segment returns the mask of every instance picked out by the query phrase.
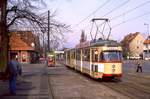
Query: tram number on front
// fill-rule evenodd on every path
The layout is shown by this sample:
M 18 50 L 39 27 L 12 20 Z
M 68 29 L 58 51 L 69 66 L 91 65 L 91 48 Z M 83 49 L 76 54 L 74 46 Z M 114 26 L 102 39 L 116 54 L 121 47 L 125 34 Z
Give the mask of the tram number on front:
M 116 72 L 115 71 L 115 65 L 112 65 L 112 73 Z
M 115 65 L 113 63 L 112 68 L 115 68 Z
M 115 71 L 115 69 L 112 69 L 112 73 L 116 72 Z

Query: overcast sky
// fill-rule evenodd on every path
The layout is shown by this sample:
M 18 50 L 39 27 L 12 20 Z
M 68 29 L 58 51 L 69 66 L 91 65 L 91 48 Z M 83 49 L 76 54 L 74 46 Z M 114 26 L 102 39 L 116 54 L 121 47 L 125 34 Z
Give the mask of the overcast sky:
M 73 32 L 67 33 L 66 37 L 67 42 L 65 46 L 68 47 L 74 47 L 79 41 L 81 33 L 81 30 L 85 30 L 85 32 L 87 35 L 89 40 L 91 39 L 90 32 L 92 25 L 91 19 L 94 18 L 106 18 L 111 19 L 109 23 L 112 28 L 111 34 L 110 38 L 118 41 L 122 40 L 125 35 L 130 34 L 128 33 L 140 32 L 146 35 L 148 34 L 147 25 L 143 25 L 145 24 L 143 23 L 150 24 L 150 0 L 45 0 L 47 4 L 47 11 L 49 8 L 52 12 L 57 11 L 56 15 L 57 13 L 56 19 L 61 22 L 71 25 L 72 31 Z M 107 36 L 109 32 L 107 24 L 104 32 L 105 36 Z M 98 21 L 96 25 L 101 24 L 101 21 Z M 98 38 L 102 35 L 99 33 Z M 95 32 L 93 28 L 93 36 Z M 100 32 L 102 29 L 102 27 L 100 27 Z

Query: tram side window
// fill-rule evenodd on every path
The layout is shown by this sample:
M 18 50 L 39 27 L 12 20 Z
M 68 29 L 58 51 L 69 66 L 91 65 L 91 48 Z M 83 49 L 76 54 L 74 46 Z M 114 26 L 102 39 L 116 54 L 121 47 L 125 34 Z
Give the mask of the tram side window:
M 74 60 L 76 57 L 76 51 L 74 51 Z
M 90 49 L 84 49 L 83 51 L 83 55 L 82 58 L 83 56 L 83 61 L 90 61 Z
M 75 52 L 73 51 L 71 55 L 71 59 L 75 59 Z
M 80 54 L 81 56 L 81 52 L 82 51 L 78 50 L 76 52 L 76 58 L 77 60 L 81 60 Z
M 92 61 L 94 62 L 98 62 L 98 53 L 95 53 L 95 50 L 92 50 Z
M 67 56 L 66 51 L 63 56 L 63 57 L 66 61 L 66 54 Z
M 70 52 L 67 52 L 67 59 L 70 60 Z

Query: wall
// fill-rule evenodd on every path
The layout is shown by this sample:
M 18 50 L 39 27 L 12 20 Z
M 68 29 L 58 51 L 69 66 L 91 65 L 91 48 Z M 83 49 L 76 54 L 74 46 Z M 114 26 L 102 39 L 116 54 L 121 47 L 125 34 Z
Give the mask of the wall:
M 144 38 L 141 34 L 139 34 L 130 42 L 129 47 L 129 49 L 131 53 L 131 57 L 139 57 L 139 55 L 143 53 L 144 45 L 143 43 L 145 39 Z

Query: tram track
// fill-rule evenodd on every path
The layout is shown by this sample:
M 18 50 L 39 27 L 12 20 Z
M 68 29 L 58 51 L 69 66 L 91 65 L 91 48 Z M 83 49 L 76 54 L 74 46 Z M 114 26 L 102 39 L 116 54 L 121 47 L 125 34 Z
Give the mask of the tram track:
M 150 99 L 150 84 L 148 85 L 147 85 L 150 81 L 147 81 L 149 80 L 145 77 L 141 78 L 141 76 L 138 80 L 137 76 L 133 75 L 135 76 L 133 76 L 129 74 L 125 74 L 125 77 L 123 77 L 123 81 L 119 82 L 121 81 L 117 82 L 119 81 L 104 81 L 94 80 L 88 79 L 88 76 L 86 80 L 88 80 L 90 82 L 98 84 L 101 84 L 113 90 L 115 90 L 115 91 L 120 93 L 132 99 Z M 147 84 L 142 84 L 145 83 Z
M 98 84 L 98 83 L 103 85 L 124 95 L 127 96 L 132 99 L 150 99 L 150 80 L 149 82 L 148 77 L 143 76 L 133 75 L 126 73 L 122 79 L 124 80 L 120 82 L 116 81 L 110 82 L 112 81 L 108 82 L 102 81 L 97 80 L 89 79 L 90 78 L 86 76 L 86 83 L 88 79 L 89 83 L 90 82 Z M 81 75 L 83 76 L 82 73 Z M 84 79 L 83 81 L 85 81 Z
M 140 86 L 141 89 L 144 89 L 149 91 L 150 93 L 150 81 L 146 78 L 142 77 L 138 77 L 138 74 L 136 77 L 135 75 L 133 76 L 129 74 L 126 74 L 126 75 L 125 79 L 129 82 L 136 84 L 134 85 Z M 135 82 L 137 83 L 134 83 Z
M 138 81 L 142 81 L 141 80 L 137 81 L 139 80 L 135 80 L 135 77 L 133 77 L 130 75 L 126 75 L 125 80 L 124 78 L 122 82 L 114 83 L 116 82 L 102 82 L 102 84 L 118 92 L 120 92 L 120 93 L 125 95 L 126 96 L 130 97 L 132 99 L 150 99 L 150 86 L 146 87 L 148 86 L 145 86 Z
M 128 97 L 128 99 L 150 99 L 150 82 L 147 77 L 138 76 L 136 73 L 136 75 L 134 74 L 124 73 L 124 75 L 121 82 L 119 81 L 109 81 L 109 82 L 101 80 L 95 80 L 89 77 L 90 76 L 85 76 L 85 75 L 71 69 L 69 69 L 66 67 L 57 68 L 53 68 L 49 74 L 49 81 L 52 81 L 50 82 L 49 82 L 52 88 L 51 90 L 53 95 L 53 99 L 57 97 L 63 97 L 58 95 L 58 93 L 60 93 L 59 95 L 63 95 L 65 96 L 64 98 L 73 95 L 76 95 L 73 97 L 97 97 L 101 92 L 105 94 L 105 90 L 109 90 L 108 91 L 112 90 L 123 95 L 124 96 Z M 74 93 L 70 93 L 71 95 L 70 95 L 62 94 L 69 92 L 66 90 L 69 90 Z M 86 96 L 87 94 L 86 94 L 87 92 L 90 93 L 89 95 L 93 95 L 91 96 Z M 107 97 L 109 97 L 109 99 L 112 99 L 112 97 L 106 94 Z M 115 95 L 111 93 L 112 96 Z M 103 89 L 104 88 L 104 90 L 101 90 L 101 88 Z M 104 87 L 101 86 L 106 86 Z M 95 93 L 92 92 L 97 92 Z M 57 93 L 56 91 L 57 89 Z M 95 94 L 97 93 L 97 95 Z M 102 94 L 101 96 L 103 96 Z

